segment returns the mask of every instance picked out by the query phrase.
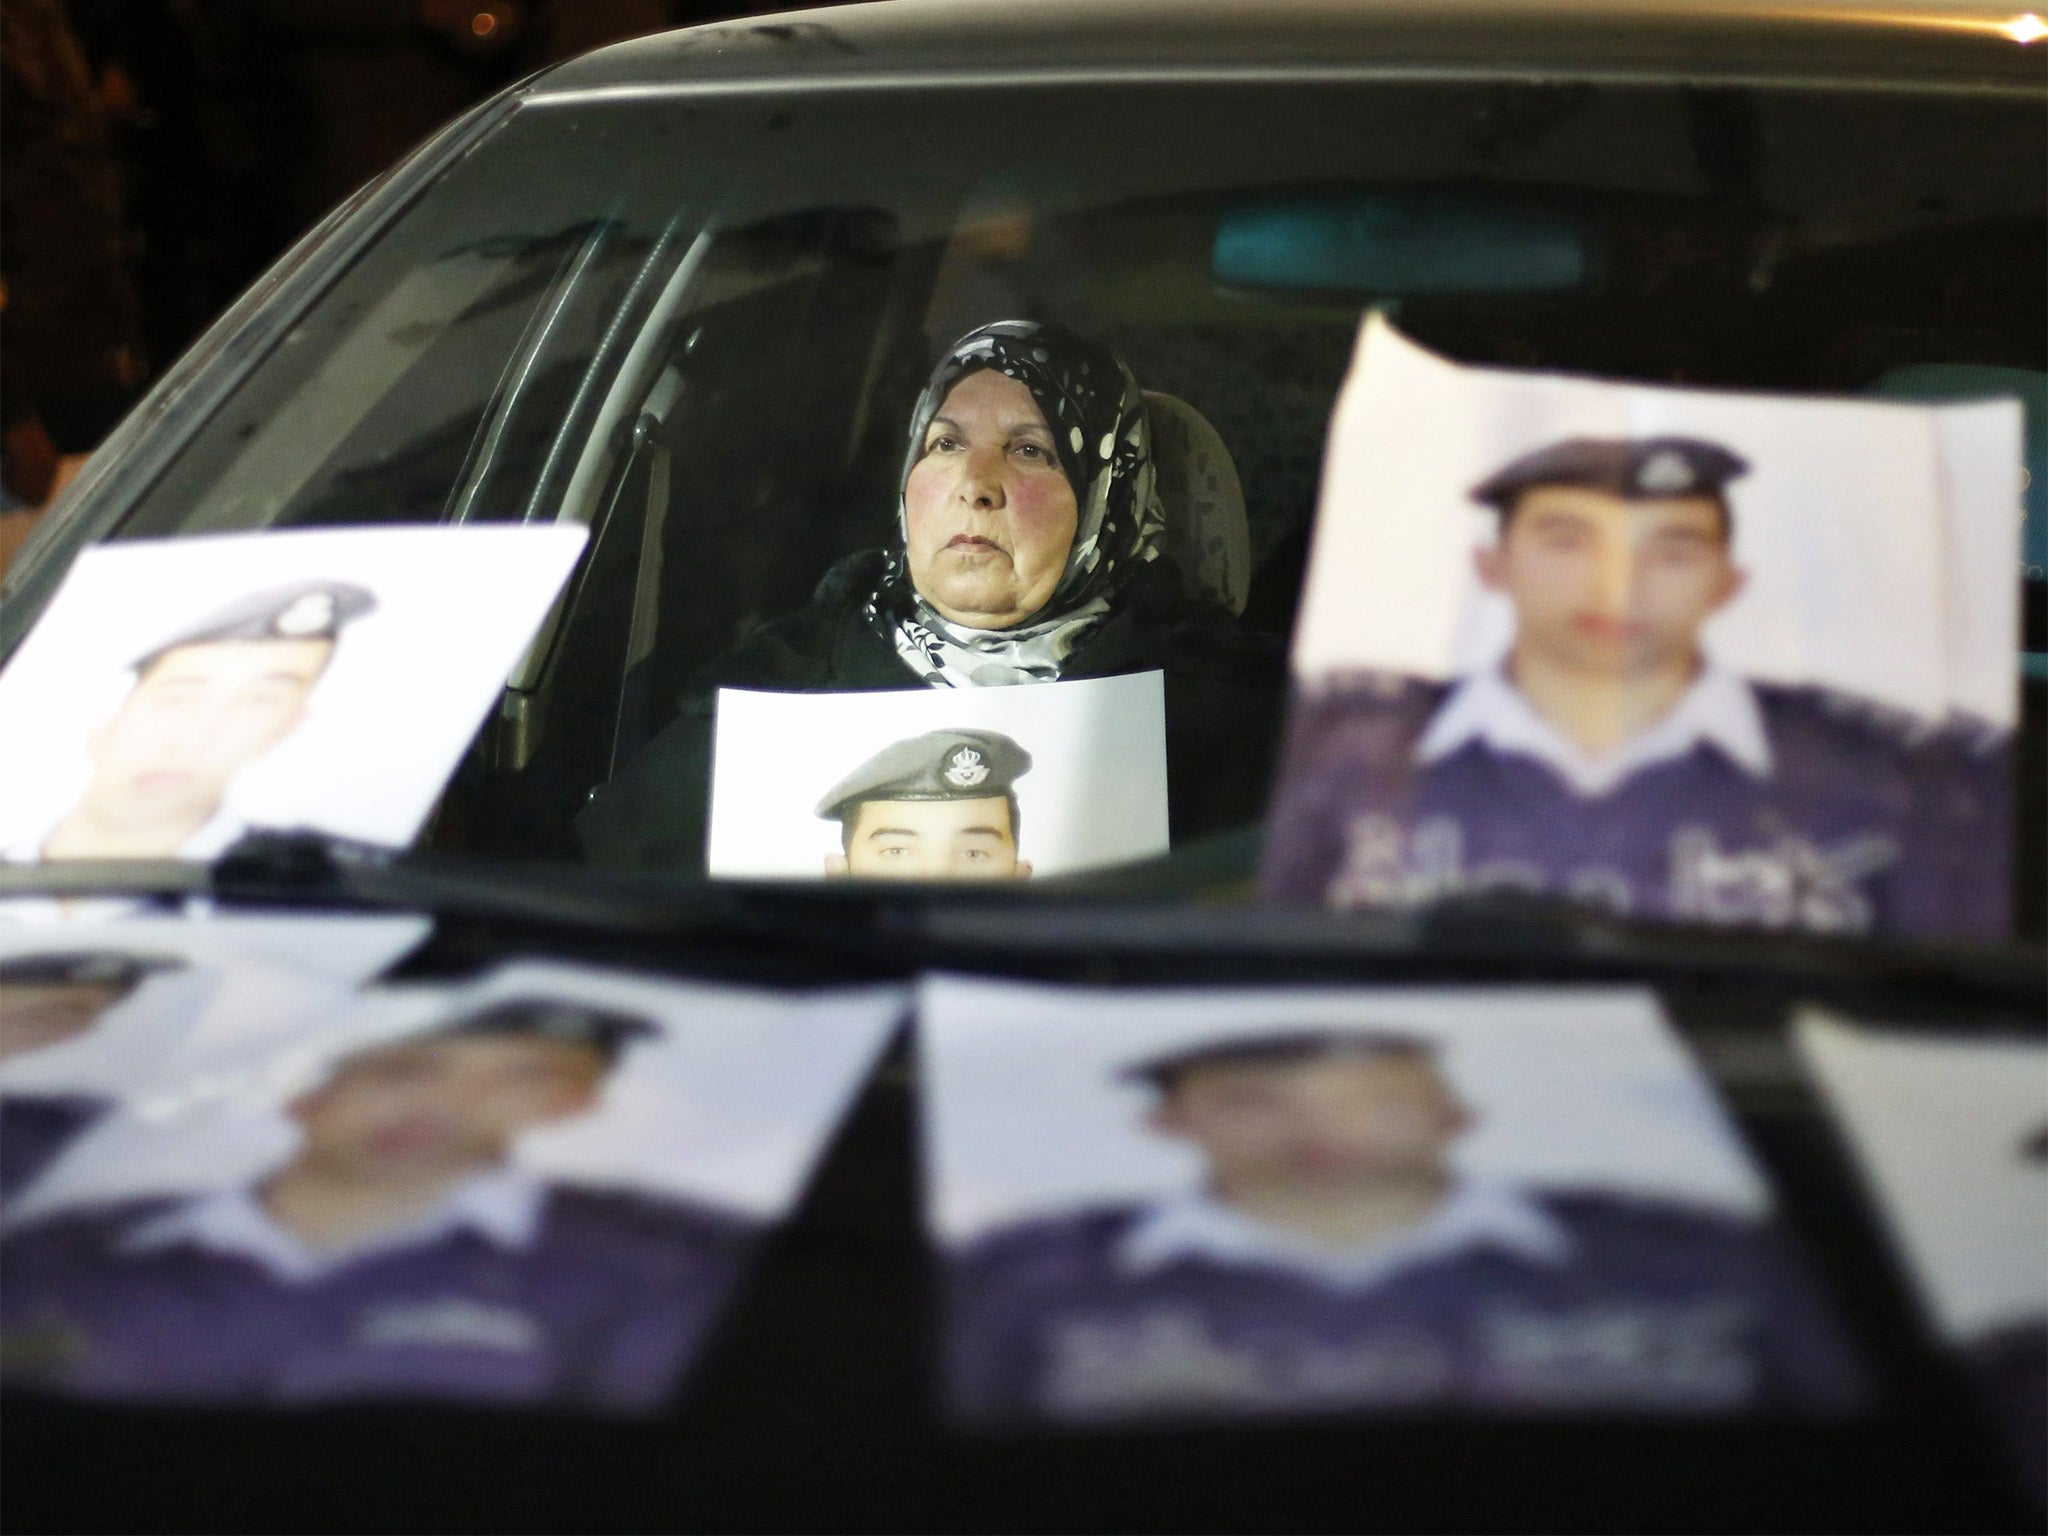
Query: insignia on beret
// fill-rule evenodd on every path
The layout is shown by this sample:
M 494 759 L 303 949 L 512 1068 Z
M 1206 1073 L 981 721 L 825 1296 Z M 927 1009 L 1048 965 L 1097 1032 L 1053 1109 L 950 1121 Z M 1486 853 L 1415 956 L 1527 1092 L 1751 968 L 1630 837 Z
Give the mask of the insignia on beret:
M 308 592 L 296 599 L 279 612 L 273 622 L 273 628 L 282 636 L 301 637 L 333 629 L 337 603 L 330 592 Z
M 1675 494 L 1693 489 L 1695 482 L 1693 467 L 1684 456 L 1674 450 L 1665 449 L 1652 454 L 1642 464 L 1634 477 L 1639 490 Z
M 1470 490 L 1471 499 L 1506 511 L 1524 491 L 1543 486 L 1570 486 L 1602 491 L 1631 500 L 1692 495 L 1721 496 L 1727 483 L 1749 471 L 1748 461 L 1717 443 L 1681 436 L 1663 436 L 1644 439 L 1571 438 L 1554 443 L 1515 459 Z
M 956 729 L 934 731 L 893 743 L 865 761 L 839 781 L 816 806 L 817 816 L 842 821 L 851 808 L 869 801 L 930 801 L 980 799 L 1010 794 L 1014 781 L 1032 767 L 1032 756 L 1011 737 L 995 731 Z
M 0 959 L 0 984 L 24 986 L 43 985 L 69 985 L 103 987 L 131 987 L 151 974 L 185 968 L 185 960 L 167 955 L 109 950 L 89 950 L 23 955 Z
M 191 645 L 236 641 L 335 639 L 343 626 L 376 608 L 376 597 L 364 587 L 341 581 L 306 581 L 251 594 L 212 613 L 191 628 L 174 635 L 136 659 L 132 666 L 138 673 L 169 651 Z
M 1317 1028 L 1213 1039 L 1129 1063 L 1116 1073 L 1119 1078 L 1166 1089 L 1181 1073 L 1199 1066 L 1230 1065 L 1285 1065 L 1327 1058 L 1379 1059 L 1396 1057 L 1434 1059 L 1436 1046 L 1423 1037 L 1393 1030 Z

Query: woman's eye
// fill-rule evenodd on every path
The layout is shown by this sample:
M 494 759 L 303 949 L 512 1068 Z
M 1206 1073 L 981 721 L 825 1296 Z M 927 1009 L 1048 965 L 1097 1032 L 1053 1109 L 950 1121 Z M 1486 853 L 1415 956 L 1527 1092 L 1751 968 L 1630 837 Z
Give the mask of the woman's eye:
M 1042 459 L 1046 457 L 1045 449 L 1036 444 L 1027 442 L 1014 445 L 1014 451 L 1029 458 L 1036 459 Z

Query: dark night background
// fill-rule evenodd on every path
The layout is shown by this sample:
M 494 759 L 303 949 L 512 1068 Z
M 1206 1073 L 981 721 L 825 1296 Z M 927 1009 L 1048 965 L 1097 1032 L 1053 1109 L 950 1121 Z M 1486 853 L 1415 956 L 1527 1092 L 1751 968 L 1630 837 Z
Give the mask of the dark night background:
M 4 498 L 0 498 L 0 571 L 38 508 L 156 374 L 309 225 L 460 111 L 531 72 L 624 37 L 776 7 L 744 0 L 0 0 L 0 278 L 0 427 L 4 427 Z

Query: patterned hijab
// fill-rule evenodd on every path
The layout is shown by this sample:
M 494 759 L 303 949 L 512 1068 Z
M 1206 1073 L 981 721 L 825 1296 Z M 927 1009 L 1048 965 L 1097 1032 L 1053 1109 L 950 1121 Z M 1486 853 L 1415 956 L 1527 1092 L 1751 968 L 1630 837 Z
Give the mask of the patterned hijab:
M 972 687 L 1056 680 L 1078 639 L 1112 610 L 1119 587 L 1133 569 L 1155 558 L 1164 516 L 1157 499 L 1144 397 L 1128 368 L 1109 351 L 1057 326 L 1012 319 L 967 332 L 942 358 L 916 404 L 899 487 L 899 533 L 865 611 L 869 621 L 931 687 Z M 1078 512 L 1076 538 L 1052 597 L 1039 613 L 1009 629 L 985 630 L 956 624 L 935 611 L 915 590 L 907 565 L 907 516 L 900 489 L 921 457 L 928 425 L 963 377 L 992 368 L 1028 387 L 1055 440 L 1062 468 L 1074 490 Z

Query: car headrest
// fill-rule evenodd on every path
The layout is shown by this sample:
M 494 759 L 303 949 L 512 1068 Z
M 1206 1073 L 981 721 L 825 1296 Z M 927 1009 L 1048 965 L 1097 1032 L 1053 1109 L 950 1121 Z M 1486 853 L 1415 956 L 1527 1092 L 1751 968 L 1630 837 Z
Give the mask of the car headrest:
M 1194 594 L 1216 602 L 1235 614 L 1242 614 L 1249 592 L 1251 569 L 1249 533 L 1244 493 L 1230 453 L 1213 426 L 1193 407 L 1172 395 L 1149 390 L 1145 393 L 1151 430 L 1158 494 L 1165 512 L 1164 552 L 1174 560 Z

